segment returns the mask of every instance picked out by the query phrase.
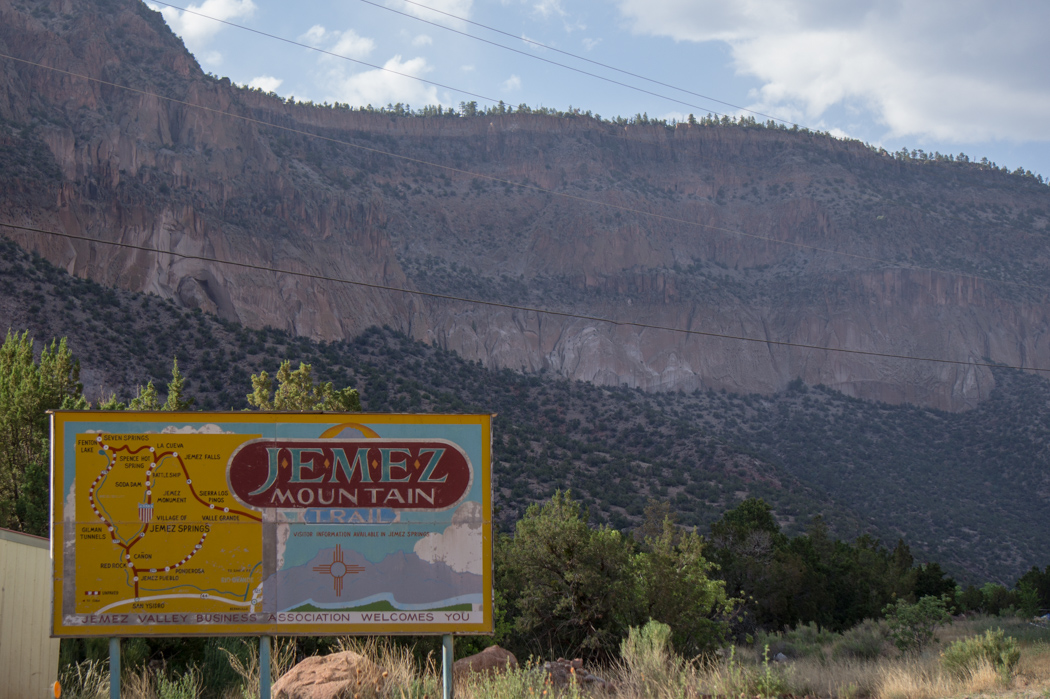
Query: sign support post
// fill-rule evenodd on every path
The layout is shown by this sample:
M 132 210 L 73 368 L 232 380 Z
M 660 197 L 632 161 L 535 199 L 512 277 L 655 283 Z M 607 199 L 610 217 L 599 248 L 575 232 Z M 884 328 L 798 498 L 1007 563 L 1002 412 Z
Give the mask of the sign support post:
M 110 656 L 109 660 L 110 674 L 110 699 L 120 699 L 120 639 L 112 636 L 109 640 L 109 652 Z
M 442 638 L 442 671 L 443 699 L 453 699 L 453 664 L 454 654 L 453 635 L 449 634 L 445 634 Z
M 259 671 L 260 681 L 260 686 L 259 695 L 260 699 L 271 699 L 271 671 L 270 664 L 271 638 L 268 636 L 260 636 L 259 641 L 259 659 L 260 667 Z

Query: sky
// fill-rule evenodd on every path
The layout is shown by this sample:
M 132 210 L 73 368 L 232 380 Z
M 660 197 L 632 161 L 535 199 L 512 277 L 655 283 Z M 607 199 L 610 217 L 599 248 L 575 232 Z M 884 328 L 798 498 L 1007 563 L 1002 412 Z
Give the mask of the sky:
M 675 121 L 706 114 L 750 115 L 763 122 L 770 117 L 896 151 L 902 148 L 984 157 L 1012 170 L 1020 167 L 1050 178 L 1050 70 L 1046 69 L 1050 4 L 1041 0 L 717 0 L 300 0 L 208 0 L 164 6 L 145 0 L 161 13 L 207 72 L 302 101 L 381 106 L 400 102 L 415 107 L 476 101 L 481 108 L 497 102 L 589 111 L 607 118 L 641 114 Z

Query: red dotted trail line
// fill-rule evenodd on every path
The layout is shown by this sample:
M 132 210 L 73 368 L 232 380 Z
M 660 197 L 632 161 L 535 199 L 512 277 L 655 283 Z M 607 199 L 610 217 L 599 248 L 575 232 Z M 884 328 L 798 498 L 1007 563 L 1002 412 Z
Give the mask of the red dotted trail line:
M 138 568 L 131 560 L 131 550 L 145 535 L 146 527 L 126 544 L 117 538 L 115 526 L 104 517 L 95 502 L 95 491 L 99 482 L 113 469 L 114 463 L 112 459 L 107 466 L 94 480 L 88 490 L 89 502 L 95 515 L 108 529 L 112 542 L 123 549 L 123 559 L 132 574 L 135 592 L 135 597 L 139 597 L 139 574 L 166 572 L 183 567 L 201 548 L 209 532 L 204 532 L 189 554 L 176 563 L 160 568 Z M 154 473 L 161 459 L 170 456 L 177 460 L 184 474 L 191 493 L 196 500 L 210 509 L 216 509 L 216 505 L 201 498 L 194 488 L 187 469 L 182 459 L 177 452 L 164 452 L 155 455 L 146 472 L 145 486 L 146 504 L 152 505 L 152 490 Z M 95 439 L 104 450 L 114 453 L 124 451 L 133 455 L 145 449 L 154 454 L 156 448 L 144 446 L 133 449 L 128 445 L 113 447 L 103 443 L 101 435 Z M 245 517 L 261 522 L 261 518 L 250 513 L 223 507 L 221 511 Z
M 204 542 L 208 535 L 208 532 L 204 532 L 189 554 L 176 563 L 167 565 L 162 568 L 156 568 L 144 569 L 132 568 L 136 574 L 134 580 L 136 583 L 136 597 L 137 595 L 137 583 L 138 581 L 137 572 L 146 572 L 153 573 L 168 572 L 173 569 L 177 569 L 186 564 L 202 547 Z
M 157 454 L 147 471 L 145 484 L 147 488 L 146 494 L 147 498 L 147 504 L 152 504 L 151 479 L 152 473 L 157 467 L 161 459 L 170 456 L 177 460 L 185 477 L 191 493 L 197 501 L 211 509 L 217 509 L 215 504 L 200 497 L 193 486 L 186 465 L 176 451 L 170 451 Z M 243 516 L 261 522 L 261 518 L 248 512 L 237 510 L 232 510 L 228 507 L 223 507 L 222 512 Z M 105 444 L 104 447 L 114 452 L 125 451 L 133 455 L 147 447 L 143 446 L 133 450 L 129 446 L 111 447 Z M 148 447 L 150 451 L 154 451 L 154 447 Z
M 186 478 L 186 484 L 190 486 L 190 491 L 196 500 L 212 509 L 216 509 L 216 504 L 201 498 L 193 487 L 188 471 L 182 459 L 177 452 L 165 452 L 158 457 L 158 462 L 159 459 L 169 455 L 177 459 L 181 468 Z M 260 522 L 262 521 L 261 517 L 250 513 L 238 510 L 232 510 L 228 507 L 223 507 L 222 512 L 236 514 Z

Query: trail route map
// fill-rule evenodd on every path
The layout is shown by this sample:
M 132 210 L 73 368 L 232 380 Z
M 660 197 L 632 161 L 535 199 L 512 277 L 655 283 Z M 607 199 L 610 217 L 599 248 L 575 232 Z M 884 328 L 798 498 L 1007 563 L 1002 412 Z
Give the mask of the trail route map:
M 227 612 L 255 611 L 262 585 L 261 538 L 248 536 L 244 523 L 261 522 L 261 513 L 245 510 L 233 503 L 225 482 L 225 470 L 219 468 L 243 439 L 220 435 L 185 435 L 176 439 L 161 435 L 107 435 L 77 434 L 78 462 L 77 485 L 78 511 L 90 510 L 97 522 L 78 524 L 77 587 L 85 592 L 77 599 L 77 611 L 96 615 L 143 610 L 162 615 L 204 611 Z M 97 469 L 80 468 L 94 462 Z
M 339 634 L 344 633 L 490 633 L 492 628 L 490 416 L 233 413 L 135 413 L 56 411 L 52 418 L 52 542 L 54 561 L 54 636 Z

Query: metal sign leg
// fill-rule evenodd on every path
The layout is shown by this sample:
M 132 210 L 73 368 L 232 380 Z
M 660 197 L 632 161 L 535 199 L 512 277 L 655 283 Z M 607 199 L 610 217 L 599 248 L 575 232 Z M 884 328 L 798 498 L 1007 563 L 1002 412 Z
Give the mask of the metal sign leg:
M 271 677 L 270 662 L 271 638 L 268 636 L 261 636 L 259 640 L 260 686 L 259 695 L 260 699 L 271 699 Z
M 442 671 L 443 699 L 453 699 L 453 664 L 454 656 L 453 635 L 447 634 L 442 637 Z
M 110 686 L 109 699 L 120 699 L 120 639 L 112 636 L 109 640 L 109 648 Z

